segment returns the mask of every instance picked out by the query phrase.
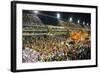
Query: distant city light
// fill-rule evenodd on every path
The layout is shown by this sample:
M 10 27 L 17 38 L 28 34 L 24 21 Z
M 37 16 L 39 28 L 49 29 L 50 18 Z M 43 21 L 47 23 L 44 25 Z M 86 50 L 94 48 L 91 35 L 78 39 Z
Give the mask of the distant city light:
M 69 22 L 72 22 L 72 17 L 70 17 L 69 20 Z
M 85 25 L 85 22 L 83 22 L 83 25 Z
M 38 14 L 40 12 L 38 11 L 34 11 L 35 14 Z
M 57 13 L 57 18 L 60 19 L 60 13 Z
M 77 22 L 79 25 L 80 21 L 80 20 L 78 20 Z

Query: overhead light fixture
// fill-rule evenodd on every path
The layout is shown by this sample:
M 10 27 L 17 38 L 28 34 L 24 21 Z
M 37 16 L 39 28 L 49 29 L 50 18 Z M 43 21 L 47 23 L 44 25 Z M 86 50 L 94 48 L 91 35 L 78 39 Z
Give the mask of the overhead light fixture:
M 85 25 L 85 22 L 83 22 L 83 25 Z
M 60 19 L 60 13 L 57 13 L 57 18 Z
M 40 12 L 36 10 L 35 9 L 34 13 L 37 14 Z
M 71 16 L 69 19 L 69 22 L 72 22 L 73 21 Z
M 87 22 L 87 27 L 89 25 Z
M 80 20 L 78 20 L 77 22 L 79 25 L 80 21 Z

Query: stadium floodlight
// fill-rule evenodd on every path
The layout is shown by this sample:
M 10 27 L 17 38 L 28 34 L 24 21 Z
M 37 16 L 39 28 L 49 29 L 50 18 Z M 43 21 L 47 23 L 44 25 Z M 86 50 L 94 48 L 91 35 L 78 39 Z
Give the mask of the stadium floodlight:
M 78 20 L 77 22 L 79 25 L 80 21 L 80 20 Z
M 60 19 L 60 13 L 57 13 L 57 18 Z
M 69 22 L 72 22 L 72 17 L 70 17 L 69 20 Z
M 40 12 L 36 10 L 35 9 L 34 13 L 37 14 Z
M 89 25 L 87 22 L 87 27 Z
M 83 25 L 85 25 L 85 22 L 83 22 Z

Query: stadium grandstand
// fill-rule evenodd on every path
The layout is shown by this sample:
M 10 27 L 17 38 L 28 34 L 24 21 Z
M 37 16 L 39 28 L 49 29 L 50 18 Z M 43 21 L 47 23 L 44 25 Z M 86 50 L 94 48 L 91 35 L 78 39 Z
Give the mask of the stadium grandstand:
M 52 15 L 53 13 L 54 12 L 45 13 L 45 11 L 40 12 L 29 10 L 31 11 L 25 10 L 23 10 L 23 19 L 22 17 L 23 23 L 22 22 L 23 28 L 22 28 L 23 46 L 23 54 L 22 56 L 23 60 L 21 61 L 26 62 L 39 62 L 56 61 L 62 61 L 73 60 L 77 60 L 90 59 L 91 58 L 90 45 L 91 47 L 90 40 L 90 24 L 89 26 L 90 21 L 86 25 L 85 21 L 83 24 L 78 21 L 78 23 L 73 22 L 71 17 L 69 20 L 66 18 L 59 18 L 62 17 L 58 14 L 57 13 L 57 17 Z M 26 53 L 27 51 L 28 53 L 28 54 Z M 55 11 L 54 13 L 56 13 Z

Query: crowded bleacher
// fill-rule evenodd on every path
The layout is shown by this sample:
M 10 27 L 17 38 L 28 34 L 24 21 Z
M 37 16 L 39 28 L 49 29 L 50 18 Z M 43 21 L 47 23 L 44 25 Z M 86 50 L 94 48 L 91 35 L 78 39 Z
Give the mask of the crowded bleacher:
M 55 26 L 47 24 L 45 25 L 42 21 L 37 15 L 33 14 L 31 14 L 23 13 L 23 31 L 22 31 L 23 33 L 22 38 L 23 36 L 22 43 L 23 41 L 22 55 L 22 59 L 23 63 L 27 63 L 42 62 L 61 61 L 76 60 L 84 60 L 91 59 L 91 47 L 90 34 L 90 30 L 87 26 L 83 27 L 82 27 L 78 24 L 73 23 L 61 20 L 59 20 L 59 22 L 57 26 Z

